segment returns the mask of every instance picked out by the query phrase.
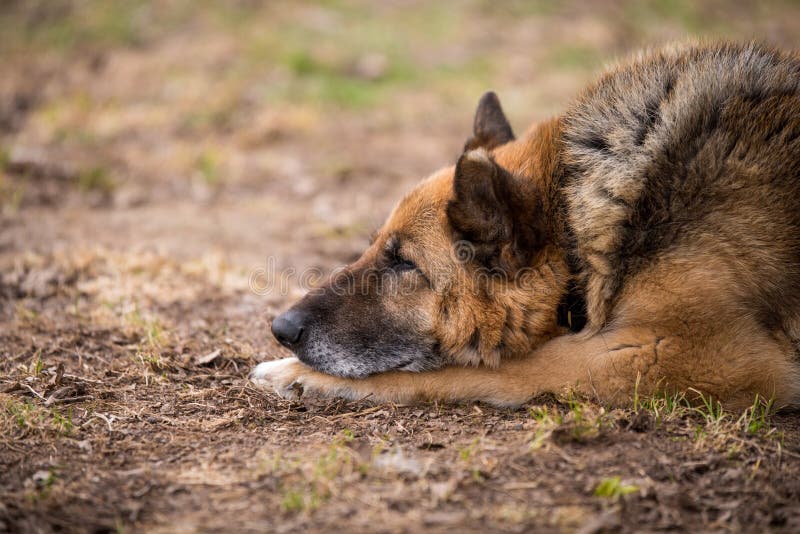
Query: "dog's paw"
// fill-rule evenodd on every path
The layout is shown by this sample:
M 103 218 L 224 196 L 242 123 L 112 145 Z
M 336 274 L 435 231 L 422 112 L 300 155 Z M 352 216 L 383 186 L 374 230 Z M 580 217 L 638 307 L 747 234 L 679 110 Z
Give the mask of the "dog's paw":
M 249 379 L 258 386 L 267 389 L 271 389 L 284 399 L 291 400 L 298 400 L 304 393 L 302 376 L 310 370 L 295 357 L 291 357 L 278 360 L 263 362 L 259 364 L 250 372 Z

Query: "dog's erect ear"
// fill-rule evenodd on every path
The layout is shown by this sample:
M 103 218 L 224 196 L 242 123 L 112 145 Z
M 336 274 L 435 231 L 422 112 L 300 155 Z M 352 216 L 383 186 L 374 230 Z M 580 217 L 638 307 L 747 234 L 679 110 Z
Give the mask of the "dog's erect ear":
M 484 94 L 479 101 L 474 120 L 472 137 L 467 140 L 464 147 L 464 151 L 480 148 L 490 150 L 515 139 L 512 129 L 504 114 L 497 95 L 490 90 Z
M 495 163 L 483 148 L 467 152 L 460 157 L 456 165 L 453 186 L 453 197 L 447 204 L 447 216 L 455 234 L 454 240 L 468 241 L 473 246 L 475 259 L 489 266 L 511 269 L 526 266 L 529 258 L 539 250 L 544 233 L 543 228 L 540 197 L 532 187 L 527 188 L 507 171 Z
M 510 215 L 503 199 L 499 198 L 503 193 L 505 177 L 499 174 L 506 172 L 493 161 L 483 149 L 466 152 L 460 157 L 456 165 L 453 186 L 453 199 L 448 203 L 447 214 L 453 229 L 460 234 L 461 239 L 479 244 L 506 241 L 509 239 L 511 231 Z

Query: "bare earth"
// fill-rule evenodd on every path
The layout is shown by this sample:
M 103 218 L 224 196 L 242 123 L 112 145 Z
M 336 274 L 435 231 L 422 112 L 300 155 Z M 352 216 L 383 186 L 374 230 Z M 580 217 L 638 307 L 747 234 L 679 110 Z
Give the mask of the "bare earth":
M 663 399 L 642 399 L 627 410 L 608 411 L 587 399 L 541 398 L 515 411 L 470 404 L 403 406 L 337 402 L 290 403 L 255 389 L 246 380 L 247 371 L 259 362 L 289 355 L 268 334 L 268 321 L 302 294 L 302 286 L 318 275 L 355 258 L 395 201 L 424 175 L 454 160 L 470 128 L 472 109 L 483 89 L 497 89 L 517 131 L 561 109 L 612 58 L 643 46 L 691 35 L 765 38 L 779 46 L 798 47 L 800 7 L 795 3 L 596 2 L 590 11 L 577 4 L 509 3 L 501 10 L 492 3 L 352 2 L 319 4 L 238 2 L 227 5 L 162 0 L 154 2 L 9 2 L 0 8 L 0 360 L 0 532 L 146 531 L 150 532 L 331 530 L 390 532 L 445 531 L 800 531 L 800 418 L 797 413 L 765 414 L 761 404 L 743 414 L 688 408 Z

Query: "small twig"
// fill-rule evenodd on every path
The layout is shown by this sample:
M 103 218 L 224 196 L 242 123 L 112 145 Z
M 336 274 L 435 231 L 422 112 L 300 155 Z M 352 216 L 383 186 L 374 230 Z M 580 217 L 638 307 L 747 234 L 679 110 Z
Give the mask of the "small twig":
M 359 411 L 355 411 L 336 415 L 331 417 L 330 420 L 332 422 L 348 417 L 355 417 L 375 412 L 380 410 L 385 407 L 380 405 L 372 407 Z
M 16 452 L 24 454 L 27 454 L 27 450 L 21 449 L 11 444 L 10 442 L 3 440 L 2 443 L 3 443 L 5 447 Z
M 80 396 L 65 398 L 60 398 L 56 399 L 52 398 L 48 399 L 45 404 L 47 406 L 54 404 L 68 404 L 81 401 L 94 399 L 93 395 L 84 395 Z
M 190 402 L 183 405 L 186 406 L 196 406 L 205 408 L 209 408 L 213 410 L 219 409 L 217 408 L 219 407 L 206 404 L 204 404 L 196 402 Z
M 29 390 L 36 396 L 42 400 L 46 400 L 44 396 L 36 391 L 30 386 L 26 384 L 21 384 L 21 385 Z
M 508 483 L 503 486 L 503 489 L 508 490 L 523 490 L 536 489 L 542 484 L 536 480 L 532 482 L 516 482 Z
M 73 375 L 72 374 L 64 373 L 64 377 L 68 378 L 96 384 L 106 384 L 106 382 L 98 380 L 90 379 L 85 377 Z
M 333 419 L 329 419 L 323 416 L 319 415 L 313 415 L 311 418 L 312 422 L 314 420 L 319 420 L 323 421 L 326 425 L 329 425 L 335 421 Z
M 374 393 L 370 392 L 357 400 L 356 402 L 360 403 L 365 401 L 370 398 L 373 394 Z
M 101 419 L 107 423 L 109 432 L 113 431 L 111 419 L 110 421 L 109 418 L 103 414 L 99 413 L 94 413 L 89 419 L 94 418 L 96 417 Z

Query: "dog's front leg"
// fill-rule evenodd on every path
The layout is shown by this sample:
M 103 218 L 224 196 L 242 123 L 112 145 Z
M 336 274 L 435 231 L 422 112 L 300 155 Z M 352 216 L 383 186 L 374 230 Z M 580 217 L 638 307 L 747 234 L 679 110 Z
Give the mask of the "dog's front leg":
M 478 367 L 446 367 L 436 371 L 418 373 L 396 371 L 373 375 L 363 379 L 348 379 L 326 375 L 313 370 L 294 358 L 262 363 L 250 375 L 254 382 L 273 389 L 284 397 L 298 398 L 303 394 L 354 399 L 368 398 L 376 402 L 410 403 L 429 400 L 452 401 L 481 401 L 500 406 L 518 405 L 541 393 L 571 390 L 614 405 L 627 405 L 635 394 L 647 395 L 659 392 L 695 392 L 721 401 L 730 409 L 748 406 L 757 393 L 763 398 L 774 397 L 779 405 L 796 401 L 800 388 L 795 381 L 795 365 L 769 335 L 755 336 L 749 329 L 732 327 L 725 343 L 719 343 L 717 347 L 694 343 L 698 336 L 676 334 L 657 327 L 628 327 L 587 336 L 582 334 L 562 336 L 549 341 L 525 358 L 503 360 L 498 368 Z
M 513 383 L 503 369 L 448 367 L 439 370 L 419 373 L 415 372 L 395 371 L 378 374 L 361 379 L 342 378 L 321 373 L 301 363 L 296 357 L 260 363 L 250 374 L 250 379 L 257 385 L 266 389 L 271 389 L 284 398 L 296 401 L 302 397 L 334 397 L 355 400 L 366 399 L 373 402 L 392 402 L 407 404 L 429 400 L 453 401 L 462 400 L 481 400 L 497 405 L 515 405 L 523 403 L 536 392 L 530 386 Z
M 520 405 L 541 392 L 556 392 L 569 388 L 590 389 L 590 377 L 584 352 L 578 350 L 572 339 L 553 341 L 527 358 L 504 361 L 498 368 L 478 367 L 446 367 L 436 371 L 420 372 L 395 371 L 373 375 L 363 379 L 348 379 L 320 373 L 303 364 L 296 357 L 260 363 L 250 375 L 251 380 L 261 387 L 272 389 L 284 398 L 298 399 L 302 396 L 339 397 L 353 400 L 368 399 L 374 402 L 395 402 L 403 404 L 425 401 L 457 401 L 462 400 L 481 401 L 500 406 Z

